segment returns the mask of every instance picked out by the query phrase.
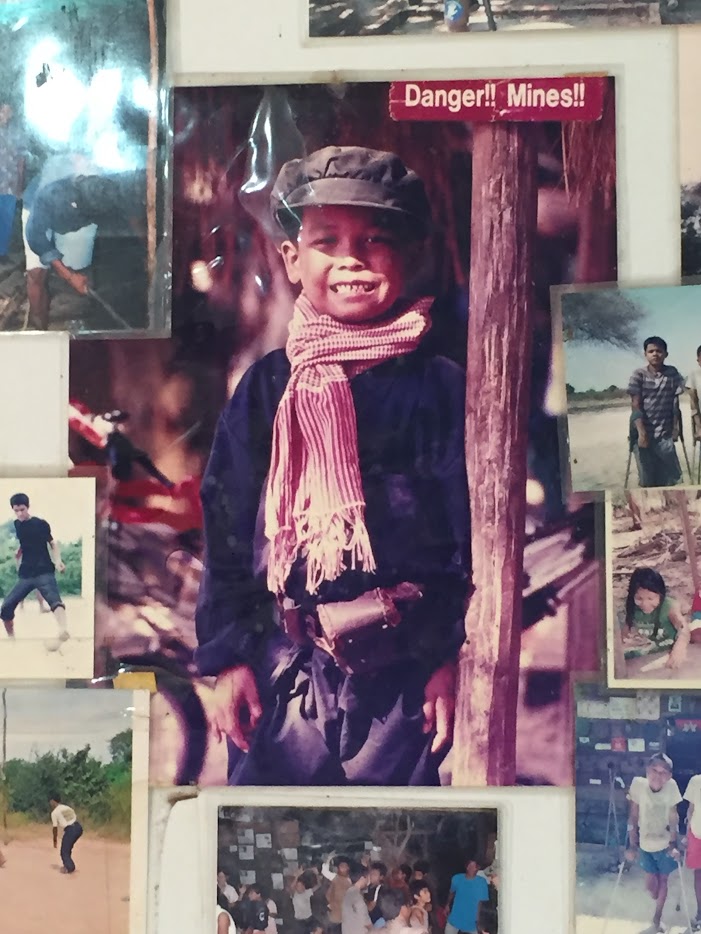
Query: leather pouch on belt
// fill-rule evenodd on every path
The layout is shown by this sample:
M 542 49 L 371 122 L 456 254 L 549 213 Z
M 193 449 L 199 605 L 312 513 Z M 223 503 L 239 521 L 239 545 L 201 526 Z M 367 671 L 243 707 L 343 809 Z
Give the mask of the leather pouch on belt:
M 318 630 L 311 636 L 316 645 L 332 655 L 340 669 L 347 674 L 357 674 L 374 671 L 408 657 L 406 627 L 402 626 L 402 612 L 397 602 L 414 603 L 422 596 L 417 584 L 401 584 L 391 590 L 373 589 L 350 601 L 317 605 Z

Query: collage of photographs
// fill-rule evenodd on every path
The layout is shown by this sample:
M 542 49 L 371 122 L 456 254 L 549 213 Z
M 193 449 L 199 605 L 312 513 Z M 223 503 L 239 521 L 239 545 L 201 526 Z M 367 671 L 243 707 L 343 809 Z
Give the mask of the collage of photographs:
M 701 110 L 701 0 L 273 0 L 256 11 L 242 0 L 0 0 L 0 537 L 0 934 L 47 934 L 400 934 L 693 934 L 701 929 Z

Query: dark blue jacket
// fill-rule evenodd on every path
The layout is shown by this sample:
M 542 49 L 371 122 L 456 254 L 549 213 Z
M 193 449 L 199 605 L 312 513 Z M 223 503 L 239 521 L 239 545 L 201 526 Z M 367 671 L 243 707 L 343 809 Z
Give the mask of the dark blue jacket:
M 375 574 L 347 570 L 334 582 L 324 582 L 314 598 L 304 591 L 305 570 L 299 561 L 285 586 L 288 595 L 303 606 L 350 599 L 374 587 L 412 581 L 423 584 L 421 636 L 416 650 L 432 670 L 456 655 L 463 638 L 464 606 L 470 583 L 470 537 L 464 437 L 465 373 L 457 364 L 421 350 L 382 363 L 350 379 L 357 420 L 360 466 L 367 507 L 366 520 L 377 565 Z M 238 663 L 254 664 L 269 638 L 280 641 L 274 623 L 274 599 L 266 584 L 266 544 L 263 534 L 263 502 L 270 459 L 273 421 L 291 369 L 284 350 L 276 350 L 249 368 L 220 419 L 201 489 L 205 520 L 205 566 L 196 619 L 199 647 L 195 656 L 202 675 L 214 675 Z

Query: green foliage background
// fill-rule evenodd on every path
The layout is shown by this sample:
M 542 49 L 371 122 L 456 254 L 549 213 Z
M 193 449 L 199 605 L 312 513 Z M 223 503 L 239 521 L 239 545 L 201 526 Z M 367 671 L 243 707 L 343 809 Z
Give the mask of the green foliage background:
M 0 798 L 9 815 L 22 815 L 28 821 L 47 822 L 49 817 L 49 798 L 58 793 L 66 804 L 74 807 L 82 824 L 115 837 L 128 838 L 130 833 L 131 809 L 132 731 L 126 730 L 114 736 L 110 742 L 111 762 L 103 763 L 91 755 L 89 745 L 76 752 L 70 753 L 64 748 L 56 753 L 48 752 L 31 760 L 13 759 L 7 761 L 0 784 Z
M 65 573 L 56 576 L 62 596 L 80 596 L 82 592 L 82 539 L 68 543 L 60 543 L 61 555 L 66 568 Z M 0 595 L 6 595 L 15 583 L 17 578 L 15 555 L 18 545 L 14 529 L 14 520 L 11 519 L 0 525 Z

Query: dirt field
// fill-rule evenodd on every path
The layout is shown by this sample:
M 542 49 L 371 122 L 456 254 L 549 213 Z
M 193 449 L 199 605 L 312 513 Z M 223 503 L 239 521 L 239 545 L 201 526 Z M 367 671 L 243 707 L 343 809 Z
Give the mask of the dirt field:
M 99 840 L 87 832 L 77 843 L 73 853 L 77 868 L 72 876 L 60 874 L 61 862 L 58 849 L 54 850 L 51 843 L 51 828 L 33 827 L 2 848 L 7 861 L 4 869 L 0 870 L 0 931 L 18 934 L 128 934 L 129 896 L 129 843 Z
M 93 673 L 94 640 L 93 629 L 93 608 L 91 602 L 78 597 L 66 597 L 64 601 L 66 606 L 69 633 L 71 638 L 55 651 L 49 650 L 56 645 L 57 625 L 52 612 L 42 612 L 34 594 L 30 595 L 18 609 L 15 618 L 15 639 L 11 640 L 0 626 L 0 677 L 15 677 L 90 678 Z

